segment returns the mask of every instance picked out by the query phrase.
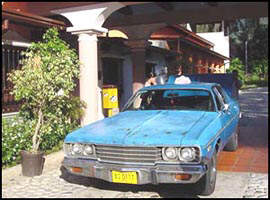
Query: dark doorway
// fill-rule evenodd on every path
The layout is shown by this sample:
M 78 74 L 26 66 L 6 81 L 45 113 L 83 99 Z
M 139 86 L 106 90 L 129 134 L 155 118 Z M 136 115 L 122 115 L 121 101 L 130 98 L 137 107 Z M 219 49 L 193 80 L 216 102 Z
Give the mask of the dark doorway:
M 157 64 L 147 62 L 146 65 L 145 73 L 145 77 L 148 77 L 150 73 L 154 73 L 152 74 L 156 75 L 155 72 L 155 65 Z
M 103 78 L 103 85 L 114 85 L 118 88 L 118 92 L 119 100 L 120 100 L 123 90 L 123 68 L 122 70 L 123 63 L 123 59 L 117 58 L 102 58 L 102 62 L 103 74 L 102 72 Z

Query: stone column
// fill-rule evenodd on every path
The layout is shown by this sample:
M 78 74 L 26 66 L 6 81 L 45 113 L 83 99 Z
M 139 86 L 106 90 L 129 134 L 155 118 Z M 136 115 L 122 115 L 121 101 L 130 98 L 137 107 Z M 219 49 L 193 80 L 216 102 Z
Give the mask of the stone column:
M 133 93 L 135 93 L 135 92 L 143 87 L 144 87 L 145 81 L 145 50 L 141 50 L 139 51 L 132 51 L 132 56 L 131 54 L 132 62 L 133 80 Z
M 120 2 L 106 2 L 104 3 L 83 6 L 66 8 L 52 11 L 54 13 L 62 15 L 68 19 L 71 22 L 72 26 L 67 28 L 67 32 L 70 32 L 79 36 L 79 58 L 82 65 L 81 67 L 80 82 L 80 98 L 87 103 L 87 108 L 83 111 L 85 111 L 85 115 L 81 120 L 81 125 L 86 125 L 95 121 L 103 117 L 101 111 L 98 113 L 101 108 L 98 109 L 98 99 L 101 99 L 100 94 L 100 90 L 98 87 L 98 76 L 97 35 L 100 34 L 106 33 L 108 30 L 102 27 L 103 24 L 108 17 L 115 11 L 125 6 L 125 5 Z
M 123 65 L 123 85 L 125 86 L 123 95 L 121 104 L 121 108 L 122 108 L 129 98 L 132 96 L 133 92 L 133 86 L 132 63 L 130 55 L 127 55 L 124 60 Z
M 166 26 L 166 24 L 164 23 L 158 23 L 154 24 L 150 24 L 144 25 L 146 24 L 135 25 L 120 27 L 114 27 L 117 29 L 121 31 L 127 35 L 129 40 L 124 43 L 129 46 L 131 50 L 132 53 L 131 58 L 132 62 L 133 82 L 133 93 L 134 93 L 139 89 L 143 87 L 144 87 L 145 81 L 145 57 L 146 47 L 151 45 L 149 44 L 151 44 L 148 40 L 153 32 L 157 31 L 161 28 Z
M 98 52 L 97 45 L 97 34 L 93 32 L 83 32 L 78 34 L 79 50 L 79 58 L 81 63 L 80 72 L 80 99 L 87 103 L 87 106 L 85 110 L 85 114 L 81 121 L 81 125 L 83 126 L 93 122 L 98 119 L 98 95 L 97 97 L 98 90 L 97 85 L 98 87 L 98 63 L 97 50 Z
M 144 87 L 145 81 L 145 60 L 146 58 L 145 57 L 146 47 L 150 45 L 150 43 L 146 40 L 130 40 L 125 43 L 131 48 L 131 53 L 133 81 L 133 93 L 134 93 L 141 88 Z

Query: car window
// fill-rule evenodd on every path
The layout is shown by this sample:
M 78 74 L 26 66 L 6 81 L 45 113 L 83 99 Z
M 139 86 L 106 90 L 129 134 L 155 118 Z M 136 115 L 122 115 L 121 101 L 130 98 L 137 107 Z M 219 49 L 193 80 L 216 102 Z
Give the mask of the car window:
M 224 103 L 227 104 L 228 102 L 228 101 L 223 89 L 221 87 L 217 86 L 216 88 L 221 96 Z
M 214 111 L 214 105 L 212 97 L 209 91 L 205 90 L 197 89 L 161 89 L 157 90 L 150 90 L 138 92 L 126 105 L 123 111 L 128 110 L 197 110 L 210 111 Z
M 222 110 L 223 106 L 224 106 L 224 102 L 222 96 L 219 92 L 215 86 L 213 89 L 215 97 L 216 103 L 217 103 L 217 107 L 219 111 Z

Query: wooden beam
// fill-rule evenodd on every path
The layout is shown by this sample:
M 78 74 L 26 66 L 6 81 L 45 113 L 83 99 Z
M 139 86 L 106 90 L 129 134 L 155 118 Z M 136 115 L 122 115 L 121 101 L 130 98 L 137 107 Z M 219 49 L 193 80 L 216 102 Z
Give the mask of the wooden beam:
M 213 21 L 232 20 L 243 18 L 249 18 L 268 17 L 268 2 L 240 2 L 236 3 L 230 2 L 220 2 L 217 7 L 207 6 L 202 6 L 196 9 L 191 9 L 187 10 L 181 9 L 168 12 L 159 12 L 148 14 L 144 14 L 121 17 L 109 17 L 106 21 L 104 25 L 105 28 L 110 28 L 119 26 L 123 26 L 143 24 L 148 24 L 159 23 L 161 22 L 170 24 L 189 23 L 209 23 Z
M 174 9 L 173 5 L 169 2 L 155 2 L 156 5 L 166 11 L 172 11 Z
M 190 31 L 179 25 L 173 25 L 173 27 L 174 27 L 182 31 L 182 32 L 186 34 L 186 37 L 192 38 L 199 41 L 200 43 L 204 43 L 204 45 L 208 46 L 210 48 L 214 46 L 215 45 L 211 42 L 201 37 L 195 33 Z
M 5 8 L 6 9 L 2 9 L 2 18 L 10 20 L 16 22 L 21 22 L 39 26 L 44 27 L 50 27 L 55 26 L 61 29 L 65 29 L 66 28 L 66 24 L 64 22 L 43 17 L 36 15 L 35 15 L 28 13 Z
M 47 1 L 43 2 L 39 1 L 30 1 L 28 2 L 6 2 L 5 1 L 1 8 L 11 8 L 20 9 L 21 11 L 30 13 L 41 16 L 48 16 L 53 15 L 52 10 L 56 10 L 61 9 L 74 7 L 87 6 L 102 4 L 107 3 L 103 1 L 97 2 L 90 2 L 84 1 L 86 2 L 76 1 L 72 2 L 66 1 L 57 1 L 59 2 Z M 122 1 L 118 2 L 126 6 L 130 5 L 130 6 L 134 5 L 138 5 L 143 4 L 150 3 L 152 2 L 120 2 Z
M 118 11 L 118 12 L 124 15 L 133 15 L 133 12 L 131 8 L 129 7 L 131 6 L 126 6 L 122 8 Z
M 207 2 L 208 5 L 214 7 L 218 6 L 218 2 Z

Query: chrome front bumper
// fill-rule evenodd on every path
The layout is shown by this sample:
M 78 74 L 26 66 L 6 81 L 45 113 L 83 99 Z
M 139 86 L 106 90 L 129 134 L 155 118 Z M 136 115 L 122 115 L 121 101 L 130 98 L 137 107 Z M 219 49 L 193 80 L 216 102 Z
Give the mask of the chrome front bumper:
M 111 171 L 113 170 L 125 172 L 133 171 L 137 172 L 138 176 L 138 184 L 145 184 L 152 183 L 150 184 L 169 183 L 194 183 L 198 181 L 205 173 L 207 169 L 206 165 L 196 164 L 198 165 L 189 165 L 161 164 L 157 164 L 152 166 L 140 165 L 130 165 L 132 164 L 127 165 L 113 164 L 103 162 L 99 162 L 95 160 L 78 159 L 70 158 L 65 157 L 61 165 L 66 168 L 68 172 L 73 174 L 80 175 L 88 177 L 92 177 L 105 180 L 105 181 L 112 182 L 112 175 Z M 191 176 L 190 180 L 177 180 L 175 177 L 176 174 L 190 174 Z M 73 172 L 71 167 L 77 167 L 82 168 L 82 172 Z

